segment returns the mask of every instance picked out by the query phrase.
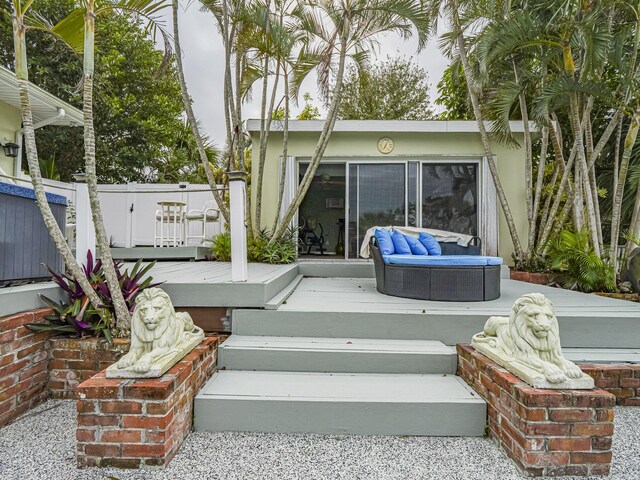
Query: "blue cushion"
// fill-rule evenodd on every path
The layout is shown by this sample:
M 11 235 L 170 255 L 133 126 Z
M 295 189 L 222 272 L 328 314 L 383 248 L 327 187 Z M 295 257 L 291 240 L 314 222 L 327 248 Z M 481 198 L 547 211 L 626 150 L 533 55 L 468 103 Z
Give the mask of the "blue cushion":
M 486 266 L 487 262 L 486 259 L 480 259 L 469 256 L 462 255 L 428 256 L 404 255 L 394 254 L 392 255 L 388 255 L 383 257 L 386 263 L 397 265 L 430 266 Z
M 399 231 L 393 231 L 391 234 L 391 238 L 393 243 L 396 254 L 412 254 L 411 250 L 404 235 Z
M 438 256 L 442 255 L 442 251 L 440 246 L 436 239 L 430 234 L 422 231 L 419 235 L 419 240 L 425 247 L 429 255 Z
M 434 256 L 404 255 L 395 254 L 383 256 L 385 263 L 399 265 L 430 266 L 475 266 L 498 265 L 502 264 L 502 259 L 498 257 L 475 256 L 467 255 L 446 255 Z
M 394 245 L 392 241 L 391 236 L 389 231 L 385 229 L 376 229 L 374 233 L 380 249 L 382 255 L 391 255 L 395 253 Z
M 412 254 L 417 255 L 428 255 L 428 252 L 422 243 L 415 237 L 405 234 L 404 236 L 411 250 Z

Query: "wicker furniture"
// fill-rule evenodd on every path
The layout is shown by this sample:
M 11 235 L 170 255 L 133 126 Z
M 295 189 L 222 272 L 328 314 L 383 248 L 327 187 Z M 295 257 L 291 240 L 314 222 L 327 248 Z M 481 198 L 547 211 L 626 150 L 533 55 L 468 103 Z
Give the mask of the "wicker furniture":
M 427 300 L 468 302 L 493 300 L 500 297 L 500 265 L 470 266 L 461 265 L 443 266 L 417 266 L 386 264 L 374 237 L 371 241 L 370 247 L 375 269 L 377 291 L 383 294 L 400 297 Z M 444 253 L 449 246 L 445 243 L 441 243 Z

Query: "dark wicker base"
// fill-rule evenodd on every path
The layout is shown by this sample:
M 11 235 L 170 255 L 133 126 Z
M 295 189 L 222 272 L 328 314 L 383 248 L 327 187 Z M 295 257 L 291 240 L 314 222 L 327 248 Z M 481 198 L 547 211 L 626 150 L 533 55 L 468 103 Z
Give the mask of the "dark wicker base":
M 453 301 L 468 302 L 493 300 L 500 297 L 500 266 L 413 266 L 385 264 L 379 249 L 376 244 L 372 244 L 371 249 L 375 270 L 377 291 L 384 294 L 398 297 L 439 301 Z

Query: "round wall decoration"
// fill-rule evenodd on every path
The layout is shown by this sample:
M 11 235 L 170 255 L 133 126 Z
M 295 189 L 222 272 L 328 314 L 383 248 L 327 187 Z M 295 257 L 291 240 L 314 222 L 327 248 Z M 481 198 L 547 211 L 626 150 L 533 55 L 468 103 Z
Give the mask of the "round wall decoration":
M 392 139 L 387 137 L 382 137 L 378 142 L 377 147 L 380 152 L 384 154 L 387 154 L 392 152 L 394 148 L 394 143 Z

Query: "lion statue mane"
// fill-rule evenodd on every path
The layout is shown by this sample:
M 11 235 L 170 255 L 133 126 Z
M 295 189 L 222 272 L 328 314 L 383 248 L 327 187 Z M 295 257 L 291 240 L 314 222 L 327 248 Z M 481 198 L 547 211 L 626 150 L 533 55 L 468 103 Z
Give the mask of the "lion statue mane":
M 548 382 L 554 384 L 562 383 L 569 379 L 577 379 L 583 377 L 583 373 L 577 365 L 564 358 L 561 347 L 558 322 L 552 304 L 542 293 L 532 293 L 521 296 L 514 304 L 509 317 L 492 316 L 486 322 L 483 331 L 473 337 L 472 345 L 485 344 L 510 359 L 543 374 Z
M 147 373 L 153 364 L 164 357 L 174 354 L 180 350 L 184 344 L 195 338 L 204 336 L 202 329 L 194 325 L 193 321 L 188 313 L 176 312 L 167 293 L 159 288 L 149 288 L 141 292 L 136 299 L 131 324 L 131 344 L 129 352 L 117 362 L 117 368 L 122 369 L 130 367 L 137 373 Z

